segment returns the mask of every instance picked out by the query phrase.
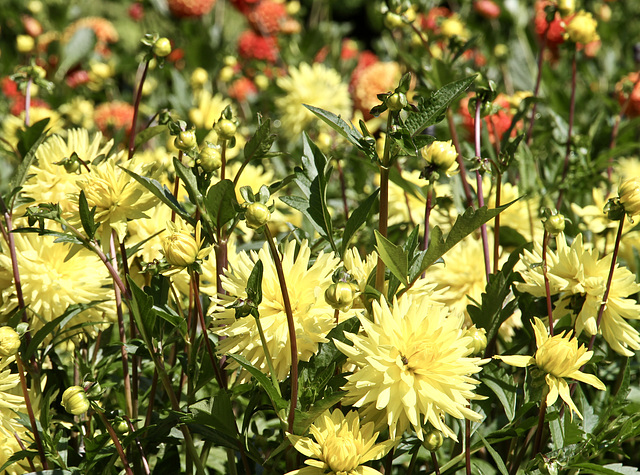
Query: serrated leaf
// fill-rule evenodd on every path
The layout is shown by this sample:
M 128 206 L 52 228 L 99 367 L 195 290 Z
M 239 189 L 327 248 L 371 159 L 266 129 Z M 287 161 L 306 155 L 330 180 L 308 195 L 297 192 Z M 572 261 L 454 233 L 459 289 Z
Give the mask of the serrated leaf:
M 260 124 L 254 135 L 246 142 L 244 149 L 244 155 L 246 161 L 264 156 L 270 149 L 277 135 L 273 134 L 270 134 L 270 118 L 265 121 L 260 123 Z
M 514 420 L 516 411 L 516 400 L 517 386 L 514 384 L 513 377 L 507 373 L 505 369 L 494 364 L 488 364 L 483 367 L 481 375 L 482 382 L 497 396 L 505 411 L 506 416 L 511 423 Z
M 174 211 L 183 219 L 191 225 L 195 226 L 195 221 L 184 209 L 179 203 L 168 188 L 154 179 L 142 176 L 124 167 L 120 167 L 132 177 Z
M 420 101 L 418 105 L 418 112 L 409 112 L 405 120 L 405 124 L 412 136 L 416 136 L 428 126 L 436 124 L 443 116 L 450 104 L 459 95 L 470 87 L 477 75 L 473 75 L 458 81 L 451 82 L 434 92 L 428 99 Z
M 236 216 L 236 210 L 238 206 L 234 185 L 232 181 L 226 179 L 220 181 L 211 187 L 207 193 L 205 201 L 205 207 L 213 222 L 214 226 L 218 229 L 231 220 Z
M 342 243 L 342 256 L 345 252 L 351 239 L 355 233 L 365 222 L 372 208 L 376 201 L 379 191 L 377 188 L 373 193 L 362 202 L 351 214 L 348 219 L 343 232 Z
M 198 184 L 195 176 L 192 170 L 181 162 L 175 155 L 173 158 L 173 164 L 177 175 L 181 180 L 187 192 L 191 202 L 197 206 L 201 206 L 203 202 L 203 198 L 201 193 L 198 188 Z
M 187 327 L 186 320 L 182 317 L 175 313 L 171 313 L 166 311 L 158 306 L 154 306 L 153 309 L 156 315 L 164 320 L 179 331 L 180 335 L 184 338 L 187 334 Z
M 96 210 L 95 205 L 90 211 L 88 204 L 84 191 L 81 191 L 79 197 L 79 212 L 82 226 L 85 232 L 90 240 L 94 238 L 95 233 L 99 226 L 100 225 L 95 223 L 94 218 Z
M 377 245 L 376 246 L 377 251 L 384 263 L 398 280 L 406 286 L 409 284 L 407 277 L 408 269 L 408 255 L 402 247 L 394 244 L 382 235 L 376 230 L 374 230 Z
M 242 355 L 230 354 L 227 356 L 234 360 L 252 375 L 260 385 L 264 388 L 273 404 L 276 412 L 277 412 L 288 407 L 288 402 L 281 397 L 271 381 L 264 372 L 254 366 Z
M 55 77 L 58 81 L 62 80 L 67 72 L 76 64 L 93 52 L 96 41 L 96 36 L 93 29 L 87 27 L 78 29 L 71 38 L 65 45 L 62 51 L 61 58 Z
M 345 121 L 339 116 L 329 111 L 309 105 L 303 104 L 304 106 L 322 120 L 348 140 L 354 145 L 359 148 L 361 147 L 361 141 L 364 137 L 358 130 L 349 123 Z
M 168 127 L 165 125 L 159 125 L 155 126 L 149 127 L 137 133 L 135 140 L 135 145 L 134 150 L 154 137 L 168 130 Z

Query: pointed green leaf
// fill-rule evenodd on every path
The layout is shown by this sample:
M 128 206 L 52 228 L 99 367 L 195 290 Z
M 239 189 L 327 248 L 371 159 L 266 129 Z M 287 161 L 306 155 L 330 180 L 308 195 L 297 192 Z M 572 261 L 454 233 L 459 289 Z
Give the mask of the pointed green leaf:
M 309 105 L 303 104 L 304 106 L 322 120 L 348 140 L 355 146 L 359 147 L 363 136 L 352 124 L 345 121 L 339 116 L 329 111 Z
M 214 226 L 218 229 L 235 217 L 238 206 L 234 185 L 232 181 L 225 179 L 217 183 L 210 188 L 205 199 L 205 207 L 213 222 Z
M 247 142 L 244 148 L 244 154 L 245 160 L 250 160 L 264 156 L 270 149 L 276 137 L 276 134 L 270 134 L 270 118 L 263 122 L 262 123 L 259 116 L 259 126 L 255 133 Z
M 510 422 L 514 421 L 516 408 L 516 399 L 517 387 L 514 383 L 512 375 L 508 374 L 505 368 L 490 363 L 484 366 L 481 375 L 481 381 L 497 396 L 505 411 L 506 416 Z
M 85 232 L 90 240 L 94 238 L 95 233 L 99 226 L 100 225 L 95 223 L 94 218 L 96 209 L 95 205 L 90 211 L 88 204 L 84 191 L 81 191 L 79 197 L 79 212 L 82 226 Z
M 242 355 L 231 354 L 227 356 L 234 360 L 252 375 L 260 385 L 264 388 L 273 404 L 276 411 L 277 412 L 288 407 L 288 402 L 283 399 L 278 393 L 278 392 L 269 378 L 264 372 L 254 366 Z
M 151 338 L 154 334 L 153 330 L 155 323 L 155 311 L 153 307 L 153 298 L 145 293 L 133 280 L 130 276 L 126 276 L 131 290 L 132 297 L 130 301 L 130 309 L 135 321 L 137 328 L 146 344 L 150 344 Z M 151 352 L 152 348 L 147 349 Z
M 384 263 L 398 280 L 406 286 L 409 284 L 407 277 L 408 269 L 408 258 L 407 254 L 403 248 L 394 244 L 375 230 L 376 244 L 377 242 L 376 249 Z
M 34 160 L 37 149 L 46 139 L 48 135 L 44 131 L 49 121 L 49 117 L 38 122 L 27 128 L 18 144 L 17 149 L 23 158 L 16 170 L 14 171 L 13 176 L 9 184 L 9 190 L 15 191 L 22 186 L 28 175 L 29 169 Z M 4 201 L 9 204 L 9 198 Z
M 509 475 L 509 473 L 504 462 L 500 456 L 490 443 L 484 438 L 480 432 L 476 432 L 481 439 L 484 446 L 487 450 L 495 462 L 497 467 L 499 471 L 502 475 Z
M 260 304 L 262 300 L 262 288 L 263 266 L 263 262 L 259 259 L 255 264 L 247 281 L 246 292 L 247 296 L 252 302 L 256 306 Z
M 191 202 L 197 206 L 201 205 L 203 201 L 202 195 L 198 188 L 198 184 L 196 178 L 191 169 L 183 164 L 175 155 L 173 158 L 173 163 L 177 176 L 181 179 L 183 184 L 186 189 Z
M 62 80 L 67 72 L 84 58 L 89 56 L 93 52 L 96 41 L 96 36 L 92 28 L 85 27 L 77 30 L 63 48 L 59 65 L 55 75 L 57 81 Z
M 351 239 L 356 232 L 366 221 L 376 201 L 379 191 L 377 188 L 373 193 L 364 200 L 350 215 L 345 226 L 342 239 L 342 256 L 345 252 Z
M 149 127 L 137 133 L 135 140 L 135 149 L 138 150 L 139 146 L 145 143 L 154 137 L 168 130 L 168 127 L 165 125 L 159 125 L 155 126 Z

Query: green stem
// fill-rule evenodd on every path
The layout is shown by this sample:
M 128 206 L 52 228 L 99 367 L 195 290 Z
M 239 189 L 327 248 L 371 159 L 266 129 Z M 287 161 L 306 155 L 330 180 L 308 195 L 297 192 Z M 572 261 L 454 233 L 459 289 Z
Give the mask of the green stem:
M 273 363 L 263 330 L 260 319 L 259 315 L 253 315 L 255 319 L 261 342 L 265 355 L 266 362 L 268 367 L 273 385 L 277 392 L 281 396 L 280 386 L 276 376 L 275 370 L 273 366 Z
M 494 220 L 494 237 L 493 260 L 493 269 L 497 270 L 499 266 L 500 250 L 499 251 L 500 224 L 500 214 L 497 214 Z M 499 171 L 497 175 L 495 204 L 495 208 L 499 208 L 501 204 L 501 195 L 502 175 Z
M 547 251 L 550 235 L 545 229 L 543 238 L 542 257 L 542 267 L 545 286 L 545 290 L 547 310 L 549 323 L 549 330 L 550 336 L 554 336 L 554 331 L 553 312 L 551 300 L 550 287 L 548 275 L 547 256 Z
M 267 225 L 265 225 L 264 230 L 277 273 L 283 299 L 288 326 L 291 354 L 291 397 L 290 408 L 288 416 L 288 432 L 293 434 L 293 428 L 298 395 L 298 355 L 296 331 L 293 314 L 284 273 L 278 250 L 277 249 L 272 234 Z
M 547 404 L 546 403 L 546 394 L 543 394 L 543 398 L 541 402 L 535 439 L 533 449 L 532 457 L 535 457 L 540 451 L 544 426 L 545 416 Z
M 379 215 L 379 226 L 378 231 L 383 237 L 387 238 L 388 220 L 388 192 L 390 157 L 390 146 L 391 140 L 390 136 L 393 119 L 392 111 L 388 111 L 387 124 L 383 157 L 379 165 L 380 171 Z M 379 255 L 376 270 L 376 277 L 375 284 L 378 291 L 384 293 L 385 271 L 385 264 Z
M 128 160 L 132 159 L 134 153 L 135 147 L 136 126 L 138 114 L 142 93 L 143 86 L 145 81 L 149 66 L 150 57 L 144 64 L 141 77 L 136 93 L 134 105 L 134 109 L 131 128 L 129 139 L 128 154 Z
M 124 469 L 127 475 L 133 475 L 133 472 L 130 467 L 122 446 L 119 440 L 117 435 L 103 413 L 99 411 L 95 411 L 98 415 L 103 423 L 106 429 L 115 446 L 119 456 L 124 466 Z
M 481 115 L 482 101 L 478 96 L 476 106 L 474 126 L 475 132 L 475 150 L 476 158 L 483 166 L 483 161 L 481 157 Z M 486 222 L 481 227 L 481 234 L 483 246 L 483 251 L 485 266 L 485 270 L 487 282 L 491 273 L 491 267 L 489 253 L 489 249 Z M 478 168 L 476 175 L 478 207 L 481 208 L 484 206 L 484 199 L 482 183 L 482 176 Z

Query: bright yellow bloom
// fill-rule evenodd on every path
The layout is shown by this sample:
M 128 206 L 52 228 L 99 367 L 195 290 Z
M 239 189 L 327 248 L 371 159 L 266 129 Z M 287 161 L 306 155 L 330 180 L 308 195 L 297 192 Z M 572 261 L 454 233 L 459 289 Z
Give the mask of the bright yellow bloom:
M 436 141 L 425 147 L 420 150 L 421 155 L 433 170 L 444 172 L 448 177 L 458 172 L 458 165 L 456 159 L 458 154 L 450 139 L 449 141 Z
M 46 118 L 50 119 L 45 130 L 51 133 L 57 133 L 62 131 L 63 121 L 57 111 L 41 107 L 30 107 L 30 124 L 32 125 L 41 120 Z M 18 130 L 25 130 L 24 120 L 26 112 L 22 111 L 19 116 L 9 115 L 3 118 L 2 129 L 1 136 L 15 148 L 19 140 L 18 135 Z
M 422 441 L 424 436 L 423 425 L 428 422 L 447 436 L 457 440 L 455 433 L 445 424 L 443 416 L 447 414 L 459 419 L 467 419 L 477 422 L 483 417 L 467 407 L 469 399 L 482 399 L 472 391 L 480 382 L 470 376 L 481 371 L 482 359 L 469 357 L 472 351 L 472 338 L 465 335 L 462 316 L 450 315 L 447 308 L 441 305 L 434 305 L 429 300 L 405 294 L 400 299 L 394 300 L 392 309 L 384 299 L 380 302 L 373 302 L 373 322 L 366 317 L 360 317 L 363 331 L 359 334 L 344 333 L 346 337 L 353 342 L 353 346 L 334 341 L 339 350 L 348 356 L 347 364 L 354 364 L 357 368 L 356 372 L 347 377 L 347 384 L 342 388 L 348 392 L 342 403 L 361 408 L 364 419 L 374 421 L 377 427 L 388 425 L 391 437 L 398 437 L 411 426 Z
M 339 73 L 319 63 L 309 64 L 303 63 L 296 67 L 289 67 L 289 76 L 279 78 L 277 82 L 279 87 L 284 91 L 284 95 L 276 99 L 275 103 L 281 117 L 281 125 L 280 129 L 285 136 L 291 138 L 296 138 L 316 119 L 315 115 L 305 108 L 303 104 L 309 105 L 327 110 L 341 116 L 345 120 L 349 120 L 352 113 L 352 105 L 347 84 L 343 82 Z
M 458 15 L 454 14 L 443 21 L 440 27 L 440 31 L 442 35 L 448 38 L 458 37 L 461 40 L 465 41 L 470 38 L 470 33 Z
M 626 214 L 631 218 L 632 218 L 640 213 L 640 177 L 631 177 L 626 180 L 620 185 L 619 194 L 620 203 L 624 208 Z
M 581 10 L 575 14 L 566 26 L 566 30 L 565 37 L 576 43 L 586 44 L 600 39 L 596 30 L 597 28 L 597 22 L 593 17 L 591 13 Z
M 568 406 L 574 412 L 582 419 L 581 415 L 571 398 L 569 386 L 564 378 L 571 378 L 591 385 L 600 390 L 605 390 L 604 384 L 594 375 L 584 373 L 580 371 L 581 367 L 590 361 L 594 351 L 588 351 L 584 345 L 579 346 L 577 338 L 572 338 L 564 332 L 551 337 L 542 321 L 534 316 L 533 328 L 535 335 L 537 350 L 534 357 L 521 355 L 501 356 L 494 356 L 512 366 L 525 367 L 531 365 L 535 365 L 544 372 L 549 391 L 546 398 L 546 403 L 549 407 L 555 403 L 559 395 Z
M 20 338 L 18 333 L 12 328 L 8 326 L 0 326 L 0 357 L 7 357 L 12 356 L 16 354 L 20 346 Z
M 23 396 L 15 393 L 19 388 L 20 378 L 18 373 L 13 373 L 9 366 L 16 359 L 13 356 L 9 357 L 0 357 L 0 466 L 4 464 L 14 453 L 21 450 L 13 433 L 17 433 L 21 438 L 28 437 L 26 429 L 20 422 L 17 413 L 26 411 Z M 11 464 L 7 469 L 7 473 L 11 475 L 27 472 L 27 465 L 22 461 Z
M 640 305 L 630 297 L 640 291 L 640 286 L 635 281 L 635 277 L 627 268 L 616 265 L 606 307 L 605 307 L 599 328 L 596 320 L 602 301 L 611 264 L 611 254 L 600 259 L 597 250 L 587 250 L 583 244 L 582 234 L 578 235 L 569 247 L 563 233 L 556 237 L 557 251 L 547 251 L 548 275 L 551 295 L 560 294 L 554 310 L 554 318 L 558 319 L 567 314 L 571 315 L 578 335 L 584 330 L 589 336 L 600 332 L 613 350 L 623 355 L 634 356 L 632 350 L 640 350 L 640 333 L 625 320 L 640 319 Z M 541 247 L 537 242 L 533 252 L 524 251 L 522 260 L 527 269 L 520 272 L 526 282 L 517 284 L 518 290 L 540 297 L 546 296 L 544 280 L 541 263 Z M 577 310 L 576 303 L 582 304 Z
M 236 319 L 234 308 L 225 308 L 238 298 L 246 298 L 247 280 L 257 261 L 261 260 L 264 267 L 262 283 L 262 301 L 259 306 L 260 321 L 278 380 L 284 380 L 289 373 L 291 362 L 289 331 L 279 282 L 273 261 L 266 243 L 259 252 L 243 252 L 230 259 L 230 267 L 221 278 L 223 287 L 229 294 L 218 298 L 218 306 L 213 316 L 216 325 L 226 325 L 213 331 L 219 335 L 228 337 L 218 343 L 218 349 L 221 354 L 240 354 L 265 373 L 269 372 L 255 319 L 251 315 Z M 295 241 L 290 241 L 285 245 L 282 257 L 282 263 L 292 309 L 296 333 L 299 360 L 307 361 L 316 353 L 319 343 L 327 342 L 326 335 L 335 326 L 334 309 L 324 300 L 324 291 L 332 283 L 331 276 L 340 261 L 331 253 L 318 255 L 313 265 L 309 266 L 311 252 L 307 242 L 303 241 L 297 254 Z M 248 374 L 243 374 L 242 379 L 248 378 Z M 230 369 L 238 366 L 230 363 Z
M 288 434 L 287 436 L 295 448 L 304 455 L 311 457 L 304 462 L 310 466 L 292 471 L 286 475 L 370 475 L 379 474 L 378 470 L 362 465 L 368 461 L 381 459 L 393 446 L 395 441 L 389 440 L 376 444 L 378 432 L 374 432 L 374 423 L 368 423 L 361 426 L 359 416 L 356 411 L 350 411 L 345 417 L 338 408 L 331 412 L 327 410 L 308 428 L 313 438 Z

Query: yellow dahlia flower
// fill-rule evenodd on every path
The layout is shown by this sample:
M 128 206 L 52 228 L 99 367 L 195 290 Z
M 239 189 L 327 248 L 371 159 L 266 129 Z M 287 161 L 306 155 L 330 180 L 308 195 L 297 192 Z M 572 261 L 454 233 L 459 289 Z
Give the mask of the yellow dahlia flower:
M 95 254 L 83 248 L 69 258 L 70 246 L 66 244 L 54 243 L 54 237 L 31 234 L 15 234 L 15 242 L 18 265 L 24 299 L 30 316 L 30 329 L 34 331 L 63 314 L 69 305 L 99 301 L 103 302 L 86 310 L 73 317 L 72 321 L 67 324 L 67 329 L 75 325 L 86 322 L 104 323 L 115 317 L 115 310 L 111 280 L 106 268 Z M 0 315 L 7 315 L 18 306 L 16 290 L 12 278 L 11 285 L 0 290 L 1 296 Z M 0 254 L 0 268 L 11 273 L 11 258 L 5 245 Z M 90 332 L 92 327 L 86 326 L 84 330 Z
M 591 13 L 581 10 L 575 14 L 566 26 L 565 38 L 577 43 L 586 44 L 600 39 L 597 31 L 597 22 L 593 17 Z
M 196 106 L 189 111 L 189 120 L 199 129 L 212 129 L 215 122 L 219 120 L 221 115 L 225 108 L 231 104 L 231 100 L 219 94 L 212 95 L 208 90 L 202 89 L 194 95 Z
M 102 134 L 98 131 L 91 139 L 86 129 L 72 129 L 67 132 L 66 139 L 58 135 L 53 135 L 36 150 L 36 163 L 29 168 L 30 177 L 23 186 L 24 195 L 36 201 L 28 205 L 36 205 L 40 203 L 59 203 L 63 212 L 70 212 L 73 207 L 69 200 L 70 196 L 78 192 L 77 182 L 87 170 L 81 164 L 77 172 L 71 173 L 66 171 L 64 166 L 54 164 L 75 154 L 86 163 L 90 164 L 99 155 L 107 155 L 113 144 L 113 139 L 101 146 Z
M 579 225 L 580 229 L 584 231 L 587 230 L 597 235 L 605 233 L 613 233 L 617 228 L 618 222 L 608 218 L 607 214 L 603 210 L 609 197 L 616 195 L 616 191 L 612 190 L 610 194 L 603 188 L 593 188 L 592 193 L 592 204 L 582 207 L 574 203 L 571 204 L 572 211 L 583 220 Z
M 376 444 L 378 432 L 374 432 L 374 423 L 368 423 L 361 426 L 359 416 L 356 411 L 350 411 L 345 417 L 338 408 L 332 412 L 327 411 L 323 414 L 310 426 L 309 430 L 313 438 L 289 434 L 287 436 L 296 450 L 306 456 L 312 457 L 304 462 L 310 466 L 290 472 L 286 475 L 369 475 L 380 474 L 377 470 L 362 464 L 382 458 L 394 445 L 395 440 L 389 440 Z
M 352 112 L 352 105 L 347 84 L 343 82 L 338 72 L 319 63 L 310 64 L 302 63 L 297 67 L 289 67 L 289 76 L 279 78 L 276 83 L 283 90 L 284 95 L 276 99 L 275 103 L 281 117 L 281 125 L 280 129 L 284 135 L 290 138 L 298 137 L 314 120 L 316 116 L 302 105 L 305 104 L 321 108 L 330 111 L 346 120 L 350 119 Z
M 22 111 L 19 116 L 9 115 L 3 118 L 1 137 L 15 147 L 19 141 L 18 136 L 18 130 L 25 130 L 24 120 L 26 112 Z M 42 107 L 30 107 L 30 125 L 48 117 L 50 120 L 45 130 L 51 133 L 58 133 L 62 131 L 63 122 L 58 112 Z
M 173 266 L 178 267 L 188 267 L 199 259 L 203 259 L 211 251 L 211 247 L 202 248 L 203 240 L 201 237 L 201 224 L 199 220 L 195 229 L 195 236 L 192 235 L 190 229 L 180 221 L 173 222 L 167 221 L 167 233 L 162 242 L 163 252 L 168 263 Z
M 424 437 L 423 426 L 428 422 L 448 437 L 457 440 L 455 433 L 442 421 L 445 413 L 459 419 L 467 419 L 477 422 L 483 417 L 467 407 L 469 399 L 481 399 L 472 391 L 480 382 L 470 376 L 481 371 L 482 359 L 469 357 L 472 351 L 472 338 L 465 335 L 462 316 L 450 315 L 447 308 L 406 294 L 395 300 L 391 309 L 385 300 L 373 303 L 373 322 L 365 317 L 359 317 L 362 325 L 362 334 L 345 333 L 346 337 L 353 342 L 353 346 L 334 341 L 339 350 L 348 356 L 347 364 L 355 364 L 358 370 L 347 378 L 347 384 L 342 388 L 348 392 L 342 402 L 362 409 L 361 413 L 365 419 L 374 421 L 377 427 L 387 424 L 392 438 L 399 436 L 411 426 L 422 441 Z
M 262 301 L 259 306 L 260 319 L 277 378 L 283 381 L 289 373 L 291 361 L 289 333 L 280 286 L 273 260 L 266 243 L 259 252 L 243 252 L 230 259 L 229 268 L 221 278 L 223 287 L 229 294 L 218 298 L 216 311 L 213 315 L 214 323 L 222 326 L 213 331 L 219 335 L 227 337 L 218 343 L 218 351 L 222 354 L 241 354 L 262 371 L 269 372 L 255 319 L 251 316 L 236 319 L 235 309 L 225 307 L 239 298 L 246 298 L 247 280 L 257 260 L 261 260 L 264 266 L 262 285 Z M 307 242 L 303 241 L 296 256 L 296 241 L 291 241 L 285 244 L 282 261 L 295 323 L 299 361 L 308 361 L 318 349 L 318 344 L 327 342 L 326 335 L 335 326 L 334 309 L 324 300 L 324 292 L 332 282 L 331 276 L 340 261 L 331 253 L 318 255 L 313 265 L 309 266 L 311 252 Z M 230 368 L 238 367 L 231 362 Z M 249 375 L 243 374 L 242 378 L 247 379 Z
M 595 324 L 603 297 L 611 264 L 611 254 L 599 259 L 599 251 L 586 249 L 583 243 L 582 233 L 578 235 L 569 247 L 563 233 L 556 238 L 557 251 L 547 251 L 548 275 L 551 295 L 560 295 L 554 310 L 554 318 L 558 319 L 567 314 L 571 315 L 578 336 L 583 330 L 590 336 L 600 332 L 613 350 L 623 355 L 634 356 L 632 350 L 640 350 L 640 333 L 626 321 L 640 319 L 640 305 L 631 297 L 640 290 L 640 285 L 635 282 L 635 277 L 627 268 L 616 265 L 606 307 L 603 313 L 599 328 Z M 532 252 L 524 251 L 521 261 L 527 268 L 520 272 L 525 282 L 517 284 L 518 290 L 540 297 L 546 296 L 544 280 L 541 265 L 541 247 L 537 242 Z M 575 309 L 575 300 L 583 301 L 581 309 Z
M 503 183 L 501 187 L 501 204 L 508 203 L 520 198 L 500 214 L 500 222 L 501 226 L 507 226 L 516 231 L 524 237 L 526 241 L 541 241 L 543 236 L 544 229 L 538 211 L 540 200 L 538 196 L 534 195 L 529 195 L 522 197 L 524 193 L 515 185 L 508 183 Z M 483 187 L 488 208 L 495 208 L 495 202 L 496 192 L 495 187 L 490 187 L 490 181 L 486 180 L 483 184 Z M 491 220 L 487 225 L 493 227 L 495 221 Z
M 564 332 L 551 337 L 542 321 L 534 316 L 533 328 L 535 335 L 537 350 L 534 356 L 516 355 L 507 356 L 503 355 L 494 356 L 512 366 L 525 367 L 531 365 L 535 365 L 544 372 L 549 391 L 546 398 L 546 403 L 549 407 L 555 403 L 559 395 L 568 406 L 574 412 L 582 419 L 582 415 L 572 401 L 568 384 L 564 378 L 571 378 L 591 385 L 600 390 L 605 390 L 604 384 L 594 375 L 584 373 L 579 370 L 583 365 L 590 361 L 594 351 L 588 351 L 584 345 L 579 346 L 577 338 L 572 338 Z
M 126 234 L 128 220 L 147 216 L 143 213 L 158 203 L 158 199 L 148 191 L 132 177 L 118 166 L 118 157 L 110 157 L 109 159 L 96 165 L 91 165 L 91 173 L 84 174 L 78 182 L 78 188 L 84 192 L 90 209 L 96 206 L 95 223 L 102 223 L 102 232 L 103 246 L 108 240 L 108 236 L 112 229 L 117 232 L 118 239 L 122 242 Z M 121 163 L 127 168 L 139 174 L 145 175 L 145 170 L 139 165 L 135 159 Z
M 20 378 L 18 373 L 13 373 L 9 366 L 16 359 L 13 357 L 0 357 L 0 466 L 4 464 L 14 453 L 20 451 L 21 449 L 15 437 L 14 433 L 18 433 L 21 438 L 25 437 L 26 429 L 20 422 L 17 413 L 26 411 L 23 395 L 14 394 L 19 388 Z M 7 468 L 7 473 L 12 475 L 18 473 L 24 473 L 28 470 L 21 466 L 21 462 L 15 462 Z

